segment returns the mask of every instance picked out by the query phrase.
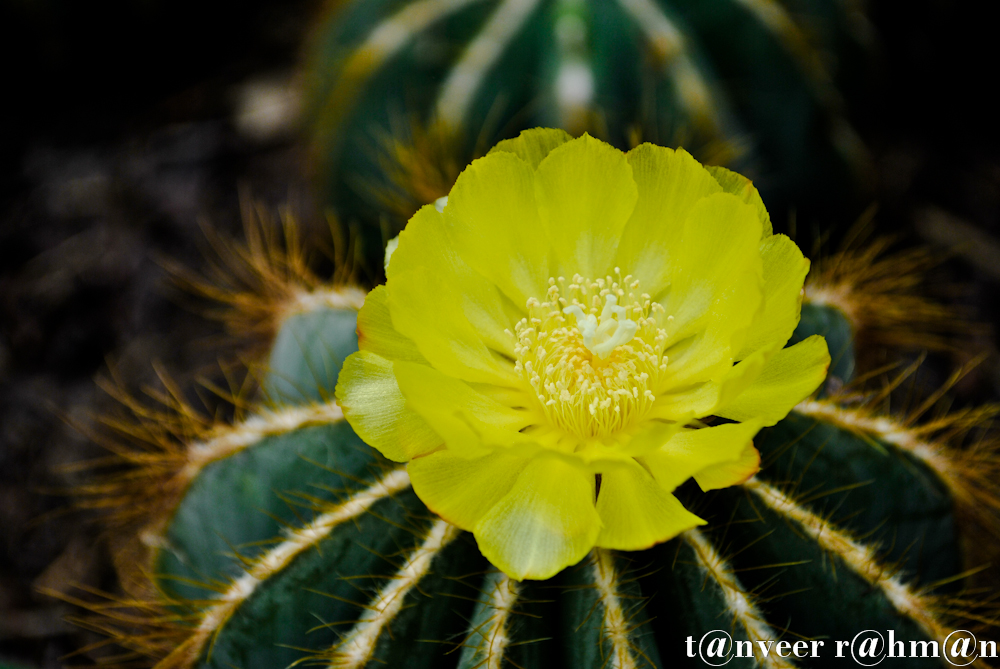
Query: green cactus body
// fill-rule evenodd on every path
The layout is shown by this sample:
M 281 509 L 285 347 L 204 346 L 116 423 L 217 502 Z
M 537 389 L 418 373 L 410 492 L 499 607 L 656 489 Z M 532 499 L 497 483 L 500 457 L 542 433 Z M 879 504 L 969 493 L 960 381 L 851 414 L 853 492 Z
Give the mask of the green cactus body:
M 772 204 L 843 190 L 831 184 L 847 185 L 848 168 L 862 169 L 865 152 L 842 116 L 844 105 L 834 83 L 831 54 L 848 64 L 860 49 L 849 28 L 860 15 L 835 2 L 783 3 L 765 0 L 356 0 L 336 2 L 314 29 L 308 70 L 315 163 L 325 201 L 346 217 L 378 222 L 386 215 L 386 198 L 396 201 L 399 226 L 421 205 L 447 193 L 459 169 L 498 140 L 532 127 L 562 127 L 577 135 L 586 130 L 622 148 L 639 141 L 686 147 L 704 162 L 723 162 L 752 177 Z M 415 165 L 404 165 L 406 151 L 416 152 Z M 414 128 L 423 128 L 424 142 L 413 135 Z
M 819 658 L 780 657 L 776 651 L 731 659 L 734 667 L 822 666 L 836 661 L 834 640 L 851 640 L 860 630 L 893 630 L 897 641 L 942 641 L 952 621 L 940 613 L 943 599 L 961 587 L 958 581 L 934 588 L 963 572 L 948 480 L 920 450 L 873 428 L 846 429 L 855 414 L 832 398 L 815 397 L 755 440 L 764 460 L 760 473 L 744 485 L 707 494 L 685 487 L 677 492 L 710 524 L 644 552 L 626 553 L 595 549 L 586 560 L 547 581 L 516 582 L 486 563 L 472 537 L 431 514 L 410 489 L 405 467 L 384 459 L 355 437 L 332 398 L 339 362 L 357 346 L 353 329 L 356 310 L 320 307 L 283 320 L 262 387 L 268 392 L 267 408 L 191 448 L 190 484 L 153 544 L 156 582 L 176 618 L 181 641 L 159 667 L 282 667 L 302 661 L 334 667 L 579 669 L 702 666 L 688 654 L 687 638 L 722 629 L 737 642 L 823 640 Z M 807 305 L 794 340 L 816 333 L 825 334 L 835 358 L 834 373 L 849 382 L 853 365 L 852 326 L 836 308 Z M 941 660 L 899 659 L 897 666 L 920 666 Z

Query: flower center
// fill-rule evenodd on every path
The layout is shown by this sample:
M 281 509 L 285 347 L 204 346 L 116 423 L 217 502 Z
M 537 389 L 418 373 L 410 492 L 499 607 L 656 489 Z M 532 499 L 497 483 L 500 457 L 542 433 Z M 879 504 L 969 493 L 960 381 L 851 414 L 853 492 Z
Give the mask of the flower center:
M 615 268 L 615 277 L 591 280 L 576 274 L 568 285 L 564 277 L 552 278 L 544 301 L 531 297 L 527 302 L 528 317 L 517 323 L 512 334 L 515 338 L 516 369 L 532 387 L 548 418 L 561 429 L 583 438 L 614 434 L 644 415 L 654 401 L 659 376 L 666 369 L 667 359 L 662 353 L 666 337 L 665 330 L 658 328 L 655 316 L 665 312 L 662 307 L 639 289 L 639 282 L 629 275 L 622 278 L 619 268 Z

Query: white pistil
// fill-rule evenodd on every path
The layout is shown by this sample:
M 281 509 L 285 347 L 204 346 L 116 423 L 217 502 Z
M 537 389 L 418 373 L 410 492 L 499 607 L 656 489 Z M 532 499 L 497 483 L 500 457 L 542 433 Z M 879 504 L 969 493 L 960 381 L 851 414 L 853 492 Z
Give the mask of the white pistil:
M 583 337 L 584 345 L 589 351 L 603 360 L 607 359 L 615 348 L 632 340 L 638 330 L 639 324 L 626 317 L 627 310 L 617 305 L 617 296 L 612 294 L 607 297 L 599 320 L 594 314 L 584 314 L 580 306 L 574 304 L 566 307 L 562 310 L 564 314 L 573 314 L 576 319 L 576 325 Z

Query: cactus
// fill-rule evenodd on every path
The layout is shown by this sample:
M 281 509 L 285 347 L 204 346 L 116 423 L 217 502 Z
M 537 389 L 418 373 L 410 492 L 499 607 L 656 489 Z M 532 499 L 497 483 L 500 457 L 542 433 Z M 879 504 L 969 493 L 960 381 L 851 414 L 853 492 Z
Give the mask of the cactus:
M 824 388 L 754 440 L 762 456 L 762 470 L 743 485 L 707 493 L 683 486 L 677 495 L 710 524 L 635 554 L 595 548 L 584 561 L 545 581 L 516 581 L 489 565 L 468 535 L 431 513 L 412 492 L 405 468 L 382 457 L 356 437 L 332 397 L 340 366 L 357 345 L 355 326 L 364 293 L 341 283 L 325 285 L 305 268 L 294 237 L 287 253 L 254 235 L 250 246 L 232 255 L 251 290 L 225 289 L 229 301 L 242 307 L 230 317 L 234 328 L 272 332 L 258 394 L 230 424 L 201 417 L 174 389 L 160 412 L 122 395 L 133 417 L 111 425 L 131 442 L 110 445 L 130 467 L 81 491 L 84 505 L 113 508 L 128 550 L 118 562 L 131 599 L 84 603 L 98 614 L 79 619 L 129 651 L 123 657 L 160 668 L 289 666 L 299 662 L 335 667 L 594 667 L 701 666 L 686 644 L 712 630 L 725 630 L 734 641 L 825 640 L 820 659 L 786 658 L 754 648 L 754 657 L 734 657 L 733 666 L 818 666 L 833 660 L 835 640 L 851 640 L 860 630 L 893 630 L 896 640 L 943 642 L 953 627 L 990 619 L 989 603 L 967 592 L 959 523 L 973 515 L 994 533 L 1000 460 L 994 442 L 968 439 L 996 411 L 988 406 L 924 418 L 936 397 L 904 417 L 881 411 L 890 390 L 870 393 L 854 382 L 857 345 L 873 330 L 907 327 L 935 309 L 906 291 L 914 282 L 894 271 L 905 259 L 844 252 L 821 265 L 807 284 L 802 317 L 791 342 L 822 333 L 834 359 Z M 874 321 L 864 306 L 894 297 L 915 307 Z M 896 663 L 922 667 L 926 660 L 908 659 Z M 872 279 L 895 276 L 889 287 Z
M 575 136 L 586 131 L 624 149 L 643 141 L 688 148 L 702 162 L 726 165 L 755 179 L 772 209 L 852 190 L 850 175 L 861 176 L 867 168 L 866 151 L 846 119 L 846 105 L 838 84 L 864 57 L 864 15 L 851 3 L 827 2 L 790 3 L 757 0 L 337 0 L 316 22 L 308 51 L 307 88 L 310 92 L 312 156 L 321 197 L 344 218 L 399 228 L 422 205 L 446 194 L 463 166 L 500 140 L 535 126 L 563 127 Z

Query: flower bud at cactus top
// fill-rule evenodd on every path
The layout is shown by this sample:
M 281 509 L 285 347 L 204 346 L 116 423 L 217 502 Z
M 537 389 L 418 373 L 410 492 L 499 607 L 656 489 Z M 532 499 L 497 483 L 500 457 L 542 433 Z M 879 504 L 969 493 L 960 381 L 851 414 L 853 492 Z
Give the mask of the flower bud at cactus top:
M 725 171 L 717 178 L 686 153 L 645 144 L 626 154 L 586 135 L 574 141 L 563 131 L 538 129 L 504 142 L 463 171 L 442 210 L 424 206 L 403 232 L 388 266 L 388 283 L 368 295 L 361 319 L 380 322 L 375 332 L 359 327 L 360 351 L 346 361 L 337 396 L 357 433 L 389 459 L 405 462 L 417 495 L 436 514 L 473 534 L 485 557 L 514 579 L 544 579 L 581 560 L 593 547 L 642 550 L 704 523 L 670 493 L 692 476 L 704 491 L 742 483 L 759 470 L 759 455 L 750 440 L 763 425 L 773 425 L 821 384 L 829 364 L 826 343 L 819 335 L 783 349 L 798 323 L 802 284 L 809 265 L 791 239 L 771 233 L 767 213 L 750 181 Z M 383 407 L 390 388 L 401 411 L 387 417 Z M 708 415 L 735 421 L 706 427 Z

